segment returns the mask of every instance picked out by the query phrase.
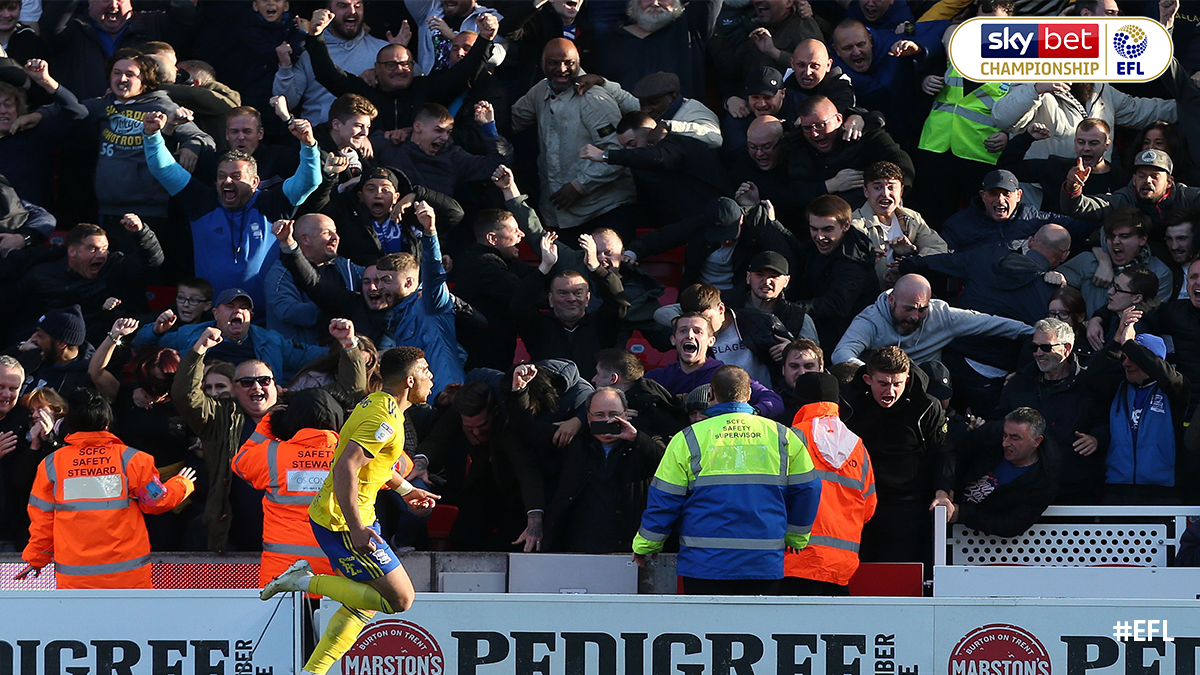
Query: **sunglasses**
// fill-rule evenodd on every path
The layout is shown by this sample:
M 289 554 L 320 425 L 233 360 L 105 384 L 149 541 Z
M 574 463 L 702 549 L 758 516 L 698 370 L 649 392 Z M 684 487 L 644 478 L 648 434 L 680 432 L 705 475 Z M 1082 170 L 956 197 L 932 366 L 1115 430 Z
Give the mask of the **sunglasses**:
M 1054 347 L 1064 345 L 1067 343 L 1046 343 L 1042 344 L 1036 343 L 1031 343 L 1029 346 L 1031 352 L 1035 353 L 1039 351 L 1046 353 L 1049 353 L 1053 351 Z
M 238 379 L 234 381 L 243 388 L 249 388 L 256 383 L 265 388 L 270 386 L 274 379 L 272 376 L 249 376 Z

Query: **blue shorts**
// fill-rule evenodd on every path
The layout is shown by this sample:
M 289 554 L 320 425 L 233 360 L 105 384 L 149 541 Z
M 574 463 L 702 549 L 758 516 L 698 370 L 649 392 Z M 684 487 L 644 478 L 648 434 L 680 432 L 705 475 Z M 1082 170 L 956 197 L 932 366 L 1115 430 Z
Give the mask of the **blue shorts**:
M 360 554 L 354 550 L 348 531 L 332 531 L 310 520 L 316 540 L 328 558 L 333 568 L 346 577 L 361 582 L 382 578 L 391 571 L 401 566 L 399 559 L 387 543 L 376 542 L 376 549 L 368 554 Z M 379 523 L 375 522 L 370 528 L 378 534 L 380 530 Z

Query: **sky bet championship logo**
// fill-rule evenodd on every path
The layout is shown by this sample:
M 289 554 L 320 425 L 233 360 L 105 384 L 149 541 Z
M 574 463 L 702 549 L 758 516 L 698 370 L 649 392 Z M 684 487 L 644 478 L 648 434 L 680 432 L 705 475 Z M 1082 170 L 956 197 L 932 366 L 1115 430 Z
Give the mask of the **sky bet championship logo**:
M 975 18 L 962 23 L 952 34 L 949 51 L 952 64 L 965 78 L 976 81 L 1015 82 L 1078 82 L 1149 81 L 1166 71 L 1172 57 L 1172 41 L 1164 28 L 1154 20 L 1136 17 L 1090 18 L 1066 18 Z

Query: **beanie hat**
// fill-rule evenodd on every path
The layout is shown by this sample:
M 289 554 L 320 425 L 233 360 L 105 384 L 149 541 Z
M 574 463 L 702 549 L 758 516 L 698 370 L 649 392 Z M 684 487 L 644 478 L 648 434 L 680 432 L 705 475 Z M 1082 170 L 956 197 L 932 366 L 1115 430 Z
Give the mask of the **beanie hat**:
M 819 402 L 838 402 L 840 390 L 839 382 L 835 376 L 825 372 L 809 372 L 801 375 L 796 379 L 794 390 L 797 398 L 801 406 Z
M 702 411 L 706 410 L 711 404 L 711 386 L 708 384 L 703 384 L 693 389 L 685 398 L 685 408 L 687 412 Z
M 76 304 L 69 307 L 51 310 L 40 317 L 36 327 L 51 337 L 70 346 L 76 347 L 82 345 L 85 341 L 85 325 L 80 306 Z

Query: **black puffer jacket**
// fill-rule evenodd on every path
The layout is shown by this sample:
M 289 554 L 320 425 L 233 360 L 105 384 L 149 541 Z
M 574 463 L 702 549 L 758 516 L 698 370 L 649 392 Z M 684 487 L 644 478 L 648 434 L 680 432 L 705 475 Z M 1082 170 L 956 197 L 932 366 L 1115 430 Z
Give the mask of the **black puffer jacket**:
M 860 368 L 851 382 L 843 386 L 840 414 L 847 427 L 861 438 L 873 464 L 880 499 L 931 499 L 935 489 L 952 490 L 956 476 L 956 458 L 944 442 L 947 429 L 945 414 L 939 401 L 926 393 L 926 377 L 922 369 L 914 369 L 898 401 L 886 410 L 877 404 L 863 378 L 866 373 L 866 366 Z

